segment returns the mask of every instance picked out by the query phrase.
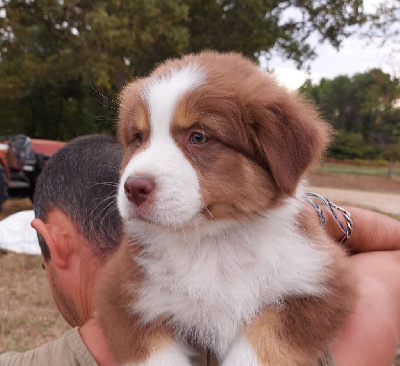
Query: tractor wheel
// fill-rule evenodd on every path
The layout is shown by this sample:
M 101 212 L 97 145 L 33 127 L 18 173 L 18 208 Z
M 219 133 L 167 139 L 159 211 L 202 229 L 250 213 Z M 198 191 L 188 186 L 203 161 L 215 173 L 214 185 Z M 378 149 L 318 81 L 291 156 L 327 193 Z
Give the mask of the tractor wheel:
M 6 173 L 2 165 L 0 163 L 0 212 L 1 212 L 3 204 L 7 199 L 8 197 L 8 182 Z

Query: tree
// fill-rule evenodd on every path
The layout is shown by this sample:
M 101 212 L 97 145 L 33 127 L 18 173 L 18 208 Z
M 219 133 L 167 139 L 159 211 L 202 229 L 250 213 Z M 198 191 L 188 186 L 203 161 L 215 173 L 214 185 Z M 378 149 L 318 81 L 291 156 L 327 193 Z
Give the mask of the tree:
M 372 156 L 379 157 L 379 154 L 385 150 L 387 145 L 393 143 L 400 135 L 400 110 L 398 106 L 400 98 L 400 81 L 379 69 L 373 69 L 367 72 L 355 74 L 351 77 L 345 76 L 339 76 L 331 80 L 322 79 L 318 85 L 313 85 L 309 80 L 300 88 L 300 92 L 315 102 L 326 119 L 332 124 L 335 129 L 340 131 L 339 138 L 333 146 L 332 154 L 336 154 L 338 158 L 344 158 L 343 154 L 348 158 Z M 373 149 L 365 149 L 365 145 L 371 145 Z
M 277 48 L 285 57 L 295 60 L 299 66 L 316 54 L 309 42 L 310 35 L 316 31 L 322 40 L 326 40 L 339 48 L 341 40 L 353 30 L 353 26 L 365 22 L 361 0 L 230 0 L 137 0 L 133 1 L 101 0 L 94 2 L 86 0 L 2 0 L 0 7 L 0 49 L 0 104 L 3 115 L 7 119 L 0 127 L 0 133 L 23 132 L 35 137 L 47 137 L 66 140 L 84 133 L 114 131 L 115 112 L 118 106 L 117 95 L 122 85 L 136 77 L 145 75 L 158 63 L 165 59 L 208 48 L 224 51 L 238 51 L 256 60 L 261 54 L 267 55 Z
M 400 160 L 400 139 L 397 139 L 385 147 L 382 156 L 387 159 L 389 163 L 388 166 L 388 170 L 387 177 L 389 180 L 392 176 L 393 168 L 393 163 Z
M 391 67 L 391 73 L 400 78 L 400 0 L 386 0 L 380 2 L 375 12 L 376 13 L 366 15 L 366 25 L 363 29 L 362 35 L 368 43 L 377 43 L 391 50 L 386 56 L 386 64 Z
M 334 136 L 334 138 L 329 148 L 328 156 L 333 157 L 337 159 L 364 159 L 372 156 L 373 147 L 366 142 L 363 138 L 361 134 L 339 130 Z
M 144 73 L 147 69 L 143 67 L 161 60 L 162 54 L 172 56 L 187 42 L 176 42 L 180 35 L 185 33 L 185 29 L 179 27 L 179 22 L 186 20 L 185 8 L 181 2 L 174 1 L 174 9 L 166 0 L 129 2 L 111 1 L 85 2 L 46 0 L 27 1 L 13 0 L 4 2 L 3 9 L 6 13 L 0 24 L 1 35 L 0 92 L 0 104 L 9 105 L 10 120 L 25 120 L 24 130 L 13 130 L 14 124 L 6 123 L 0 133 L 24 132 L 32 136 L 47 137 L 66 140 L 72 137 L 86 133 L 112 130 L 115 122 L 115 111 L 118 105 L 115 101 L 119 88 L 131 78 L 133 68 L 136 74 Z M 151 17 L 159 15 L 164 12 L 163 22 L 154 22 Z M 158 43 L 168 51 L 162 52 L 156 59 Z M 183 7 L 181 11 L 175 9 L 179 4 Z M 169 33 L 164 29 L 173 29 Z
M 190 4 L 188 29 L 190 33 L 189 51 L 198 52 L 205 48 L 209 48 L 224 51 L 238 51 L 249 57 L 256 59 L 261 55 L 270 55 L 273 48 L 285 58 L 294 60 L 299 66 L 316 55 L 315 48 L 310 42 L 310 35 L 314 33 L 318 34 L 321 40 L 330 42 L 334 47 L 339 48 L 342 40 L 354 31 L 353 26 L 363 24 L 366 19 L 363 10 L 363 0 L 317 0 L 249 0 L 190 0 Z

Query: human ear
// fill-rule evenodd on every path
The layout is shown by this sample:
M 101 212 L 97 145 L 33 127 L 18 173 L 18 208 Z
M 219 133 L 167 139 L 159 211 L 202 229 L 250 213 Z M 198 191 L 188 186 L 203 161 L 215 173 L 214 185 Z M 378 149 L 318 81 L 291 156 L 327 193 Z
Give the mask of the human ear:
M 44 239 L 49 249 L 51 261 L 60 269 L 64 269 L 67 267 L 68 263 L 69 256 L 71 255 L 71 250 L 68 239 L 66 231 L 62 224 L 62 221 L 51 219 L 46 224 L 40 219 L 36 218 L 32 221 L 31 225 Z

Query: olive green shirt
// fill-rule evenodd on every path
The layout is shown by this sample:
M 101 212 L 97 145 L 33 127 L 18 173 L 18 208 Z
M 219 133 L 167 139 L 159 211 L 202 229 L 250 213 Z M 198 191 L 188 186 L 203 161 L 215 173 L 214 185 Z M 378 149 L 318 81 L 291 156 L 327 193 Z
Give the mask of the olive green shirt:
M 32 350 L 21 353 L 17 352 L 8 352 L 0 355 L 0 366 L 98 366 L 96 362 L 84 343 L 78 331 L 78 328 L 75 328 L 65 334 L 60 338 L 52 342 Z M 218 364 L 215 359 L 204 351 L 196 361 L 199 366 L 217 366 Z M 332 354 L 329 350 L 314 366 L 335 366 L 335 362 Z
M 55 341 L 51 342 L 32 350 L 21 353 L 17 352 L 8 352 L 0 355 L 0 366 L 98 366 L 96 362 L 84 343 L 78 331 L 78 328 L 74 328 Z

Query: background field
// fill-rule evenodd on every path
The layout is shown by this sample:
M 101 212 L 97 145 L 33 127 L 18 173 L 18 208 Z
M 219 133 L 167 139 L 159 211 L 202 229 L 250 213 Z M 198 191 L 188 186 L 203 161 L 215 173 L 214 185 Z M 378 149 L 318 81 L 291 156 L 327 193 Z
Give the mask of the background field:
M 400 193 L 400 163 L 396 163 L 390 164 L 386 161 L 346 160 L 326 159 L 323 163 L 315 165 L 311 168 L 310 175 L 312 179 L 324 179 L 328 182 L 329 179 L 334 179 L 334 183 L 330 183 L 326 183 L 328 187 L 341 188 L 336 184 L 342 181 L 346 183 L 350 182 L 351 188 L 354 189 L 371 190 L 369 191 L 381 190 L 377 183 L 383 184 L 383 190 L 396 193 Z M 369 180 L 364 178 L 369 176 Z M 387 178 L 384 180 L 379 178 Z M 359 186 L 360 182 L 363 185 Z
M 60 315 L 53 301 L 48 285 L 45 271 L 41 268 L 41 260 L 39 256 L 24 255 L 0 251 L 0 353 L 11 350 L 23 351 L 40 345 L 61 336 L 69 327 Z M 390 193 L 394 195 L 400 195 L 400 179 L 386 179 L 385 174 L 380 176 L 372 174 L 373 166 L 367 175 L 362 173 L 369 167 L 352 167 L 353 171 L 361 174 L 348 174 L 348 165 L 341 166 L 336 164 L 330 164 L 326 169 L 338 171 L 345 174 L 336 174 L 318 173 L 319 168 L 314 169 L 313 173 L 309 176 L 309 181 L 312 186 L 321 187 L 330 187 L 368 191 Z M 4 210 L 0 215 L 0 220 L 13 213 L 21 210 L 33 208 L 28 198 L 23 200 L 8 200 L 4 206 Z M 400 353 L 394 361 L 393 366 L 400 366 Z
M 59 313 L 53 300 L 48 284 L 46 274 L 41 265 L 41 256 L 36 256 L 19 254 L 2 251 L 0 250 L 0 353 L 11 350 L 24 351 L 53 340 L 62 335 L 69 327 Z M 22 200 L 9 200 L 5 203 L 3 211 L 0 215 L 1 219 L 17 211 L 31 209 L 32 205 L 29 199 Z

